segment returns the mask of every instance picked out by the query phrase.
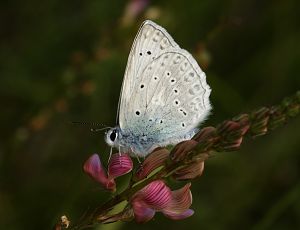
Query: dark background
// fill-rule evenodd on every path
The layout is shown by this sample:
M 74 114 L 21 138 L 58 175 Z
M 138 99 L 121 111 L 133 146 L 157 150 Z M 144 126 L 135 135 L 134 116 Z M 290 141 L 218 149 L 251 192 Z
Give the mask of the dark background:
M 207 80 L 212 89 L 211 101 L 214 108 L 212 114 L 204 125 L 214 125 L 239 113 L 250 111 L 262 105 L 276 104 L 285 96 L 293 94 L 300 87 L 300 34 L 299 1 L 286 0 L 262 1 L 247 0 L 241 1 L 201 0 L 145 1 L 121 1 L 117 0 L 99 1 L 14 0 L 1 2 L 0 13 L 0 126 L 0 229 L 49 229 L 62 214 L 66 214 L 72 220 L 76 220 L 86 208 L 96 206 L 111 196 L 102 190 L 82 172 L 82 164 L 89 155 L 95 152 L 100 153 L 105 163 L 109 152 L 103 138 L 103 133 L 91 133 L 89 127 L 69 125 L 69 121 L 94 121 L 114 126 L 118 99 L 129 50 L 139 26 L 144 19 L 152 19 L 167 29 L 180 46 L 191 52 L 207 75 Z M 296 118 L 267 136 L 255 139 L 246 139 L 241 150 L 233 153 L 221 153 L 207 162 L 204 175 L 192 183 L 194 217 L 182 221 L 171 221 L 158 214 L 153 221 L 141 226 L 133 222 L 104 226 L 108 229 L 196 229 L 300 229 L 300 224 L 300 119 Z

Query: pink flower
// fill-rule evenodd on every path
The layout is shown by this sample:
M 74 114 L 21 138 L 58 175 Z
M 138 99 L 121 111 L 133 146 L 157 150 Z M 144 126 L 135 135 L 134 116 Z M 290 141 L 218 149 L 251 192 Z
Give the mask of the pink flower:
M 117 153 L 112 155 L 108 166 L 108 173 L 109 177 L 114 178 L 121 176 L 128 173 L 132 170 L 133 166 L 133 163 L 129 155 L 124 153 Z
M 86 173 L 93 179 L 98 182 L 105 188 L 108 190 L 115 191 L 116 187 L 116 185 L 113 179 L 109 179 L 106 174 L 105 170 L 102 165 L 98 154 L 93 154 L 92 156 L 88 158 L 88 159 L 84 164 L 83 168 L 85 172 Z
M 93 179 L 99 183 L 106 189 L 114 192 L 116 189 L 116 184 L 114 180 L 114 178 L 121 176 L 131 171 L 133 167 L 133 164 L 130 157 L 126 154 L 120 154 L 116 153 L 118 154 L 113 154 L 108 166 L 108 176 L 105 169 L 102 165 L 98 154 L 94 154 L 90 157 L 88 159 L 84 164 L 83 168 L 85 172 L 86 173 Z
M 140 223 L 146 222 L 153 218 L 157 211 L 161 212 L 167 217 L 171 219 L 176 220 L 183 219 L 193 215 L 193 210 L 189 209 L 192 203 L 192 196 L 190 190 L 190 184 L 185 185 L 183 188 L 173 191 L 161 180 L 157 180 L 152 182 L 145 187 L 141 190 L 136 193 L 132 198 L 130 202 L 132 206 L 135 218 L 136 221 Z
M 191 206 L 192 202 L 192 195 L 190 189 L 191 183 L 189 183 L 180 189 L 173 191 L 172 192 L 172 198 L 170 202 L 167 207 L 163 210 L 163 214 L 169 218 L 175 220 L 183 219 L 193 215 L 194 211 L 188 208 Z

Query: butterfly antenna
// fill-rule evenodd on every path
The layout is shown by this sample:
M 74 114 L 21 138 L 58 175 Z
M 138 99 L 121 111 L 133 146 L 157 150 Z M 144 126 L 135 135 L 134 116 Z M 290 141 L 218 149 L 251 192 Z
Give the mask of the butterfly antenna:
M 76 125 L 81 125 L 96 126 L 106 126 L 102 128 L 93 128 L 89 129 L 93 132 L 96 132 L 112 128 L 112 127 L 107 126 L 103 124 L 94 122 L 86 122 L 72 121 L 71 124 Z
M 106 125 L 101 123 L 93 122 L 85 122 L 75 121 L 71 121 L 71 124 L 76 125 L 83 125 L 96 126 L 109 127 Z
M 95 128 L 97 129 L 93 128 L 89 129 L 93 132 L 96 132 L 108 129 L 111 129 L 113 127 L 105 127 L 103 128 L 99 128 L 101 129 Z

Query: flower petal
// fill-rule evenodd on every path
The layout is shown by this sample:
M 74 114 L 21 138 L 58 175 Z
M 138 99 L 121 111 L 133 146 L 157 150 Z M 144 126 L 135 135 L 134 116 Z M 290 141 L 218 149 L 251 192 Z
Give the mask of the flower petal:
M 88 159 L 84 164 L 83 168 L 85 172 L 86 173 L 92 178 L 96 181 L 100 183 L 106 189 L 114 191 L 116 186 L 114 180 L 108 178 L 104 169 L 102 165 L 98 154 L 93 154 L 92 156 L 88 158 Z
M 177 180 L 188 180 L 193 179 L 197 177 L 201 176 L 204 170 L 204 161 L 197 161 L 186 167 L 176 171 L 173 175 L 173 178 Z
M 133 209 L 134 215 L 136 222 L 140 223 L 144 223 L 148 221 L 153 218 L 155 214 L 155 210 L 152 209 L 147 207 L 147 205 L 142 201 L 138 199 L 134 200 L 133 199 L 132 206 Z
M 137 172 L 135 176 L 139 180 L 146 178 L 153 170 L 163 165 L 169 155 L 169 151 L 167 149 L 161 148 L 163 149 L 158 149 L 158 150 L 153 152 L 146 158 L 141 166 L 141 167 Z
M 131 171 L 133 167 L 133 163 L 129 155 L 124 153 L 117 153 L 112 155 L 108 166 L 108 173 L 109 177 L 114 178 L 124 175 Z
M 198 144 L 198 142 L 192 139 L 192 140 L 183 141 L 176 145 L 172 150 L 171 155 L 171 159 L 174 161 L 179 161 L 184 159 Z
M 169 212 L 165 211 L 163 213 L 164 215 L 169 218 L 173 220 L 179 220 L 187 218 L 193 215 L 194 213 L 195 212 L 191 209 L 187 209 L 187 210 L 181 213 L 180 214 L 168 211 Z
M 138 200 L 143 201 L 144 205 L 148 207 L 157 211 L 161 210 L 167 207 L 172 197 L 172 193 L 169 187 L 165 185 L 165 184 L 162 180 L 158 180 L 152 182 L 145 187 L 141 190 L 136 193 L 133 197 L 132 200 Z
M 216 131 L 216 128 L 212 127 L 206 127 L 202 129 L 191 139 L 197 140 L 195 141 L 200 142 L 206 139 L 210 138 L 214 136 Z
M 163 209 L 163 213 L 169 214 L 168 213 L 180 214 L 186 211 L 191 206 L 192 202 L 192 195 L 190 189 L 191 183 L 189 183 L 180 189 L 173 191 L 172 192 L 172 198 L 167 207 Z

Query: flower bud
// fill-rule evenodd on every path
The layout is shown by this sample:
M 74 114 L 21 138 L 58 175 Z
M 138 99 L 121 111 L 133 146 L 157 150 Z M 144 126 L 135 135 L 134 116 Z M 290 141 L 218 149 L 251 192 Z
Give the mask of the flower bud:
M 183 141 L 175 146 L 172 151 L 171 154 L 171 159 L 174 161 L 179 161 L 184 159 L 188 154 L 189 153 L 197 146 L 198 142 L 192 139 L 192 140 Z
M 105 170 L 102 165 L 98 154 L 93 154 L 92 156 L 88 158 L 88 159 L 84 164 L 83 168 L 85 172 L 86 173 L 93 179 L 101 184 L 104 188 L 108 190 L 115 191 L 116 187 L 116 185 L 113 179 L 108 178 L 106 173 Z
M 181 169 L 176 171 L 172 176 L 174 179 L 179 180 L 189 180 L 194 179 L 201 176 L 204 170 L 204 161 L 197 161 Z
M 169 155 L 169 151 L 166 149 L 158 149 L 150 154 L 144 161 L 143 163 L 137 172 L 135 176 L 137 180 L 140 180 L 145 178 L 154 170 L 158 168 L 163 165 L 167 159 Z

